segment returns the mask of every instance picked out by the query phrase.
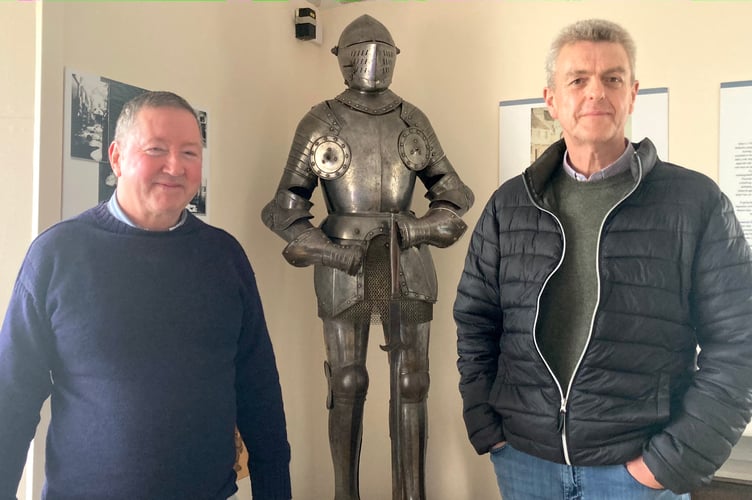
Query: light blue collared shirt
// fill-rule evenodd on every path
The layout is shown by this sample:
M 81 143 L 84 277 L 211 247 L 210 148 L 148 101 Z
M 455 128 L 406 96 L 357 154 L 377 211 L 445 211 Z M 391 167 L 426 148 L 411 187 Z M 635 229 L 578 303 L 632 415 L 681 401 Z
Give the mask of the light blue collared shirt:
M 148 231 L 149 229 L 138 226 L 125 214 L 117 200 L 117 191 L 115 191 L 108 202 L 108 210 L 115 218 L 132 227 Z M 182 214 L 178 222 L 167 230 L 171 231 L 176 229 L 184 224 L 187 218 L 187 210 L 183 210 Z
M 563 161 L 563 167 L 567 174 L 578 181 L 583 182 L 592 182 L 602 180 L 622 173 L 629 170 L 631 157 L 635 151 L 632 143 L 626 140 L 626 147 L 623 153 L 616 161 L 588 177 L 576 171 L 571 165 L 568 160 L 568 153 L 565 153 Z

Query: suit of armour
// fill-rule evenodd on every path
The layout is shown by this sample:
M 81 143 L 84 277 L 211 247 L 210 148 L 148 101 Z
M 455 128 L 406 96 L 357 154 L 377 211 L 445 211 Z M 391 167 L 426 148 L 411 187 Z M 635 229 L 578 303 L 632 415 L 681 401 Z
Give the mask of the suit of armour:
M 426 115 L 388 89 L 398 50 L 385 26 L 365 14 L 346 27 L 333 51 L 337 56 L 348 88 L 338 96 L 314 106 L 300 121 L 276 195 L 261 214 L 266 225 L 288 242 L 282 254 L 294 266 L 315 265 L 314 282 L 326 342 L 330 447 L 335 470 L 335 500 L 358 500 L 358 467 L 361 443 L 363 407 L 367 391 L 366 353 L 371 322 L 383 324 L 390 367 L 390 433 L 392 445 L 393 500 L 425 499 L 424 465 L 427 440 L 426 399 L 429 387 L 428 358 L 429 327 L 437 294 L 437 278 L 428 246 L 447 247 L 456 241 L 467 228 L 461 217 L 473 204 L 473 193 L 462 183 L 443 151 Z M 316 228 L 311 222 L 311 195 L 320 185 L 329 215 Z M 425 187 L 430 209 L 419 218 L 410 209 L 418 179 Z

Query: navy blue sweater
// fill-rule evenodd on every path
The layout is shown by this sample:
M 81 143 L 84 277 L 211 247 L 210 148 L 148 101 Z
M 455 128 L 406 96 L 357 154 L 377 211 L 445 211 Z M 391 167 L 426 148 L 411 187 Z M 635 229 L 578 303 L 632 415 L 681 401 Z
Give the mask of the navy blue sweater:
M 253 272 L 241 246 L 232 236 L 189 215 L 185 224 L 171 232 L 150 232 L 132 228 L 114 218 L 103 203 L 70 220 L 59 223 L 40 235 L 29 249 L 15 285 L 0 336 L 0 500 L 13 499 L 44 400 L 51 394 L 51 420 L 47 439 L 45 499 L 50 500 L 77 499 L 169 499 L 224 500 L 236 490 L 234 428 L 237 423 L 247 447 L 254 499 L 290 499 L 289 450 L 278 373 Z

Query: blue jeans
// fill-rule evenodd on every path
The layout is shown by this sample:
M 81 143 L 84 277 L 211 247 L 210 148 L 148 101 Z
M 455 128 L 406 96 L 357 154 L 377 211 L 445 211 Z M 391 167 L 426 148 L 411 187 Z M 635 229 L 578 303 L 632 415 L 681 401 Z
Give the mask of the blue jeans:
M 636 481 L 628 472 L 625 465 L 601 466 L 568 466 L 540 459 L 521 452 L 508 444 L 491 452 L 491 458 L 503 500 L 690 500 L 689 494 L 678 495 L 668 490 L 658 490 L 647 487 Z

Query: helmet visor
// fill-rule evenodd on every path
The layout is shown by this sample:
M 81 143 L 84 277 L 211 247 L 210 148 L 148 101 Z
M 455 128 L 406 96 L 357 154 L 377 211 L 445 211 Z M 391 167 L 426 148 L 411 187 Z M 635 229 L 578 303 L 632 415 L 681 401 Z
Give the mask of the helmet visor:
M 338 57 L 345 80 L 349 87 L 359 90 L 369 91 L 386 89 L 391 83 L 397 51 L 394 47 L 380 42 L 365 42 L 352 45 L 338 51 Z

